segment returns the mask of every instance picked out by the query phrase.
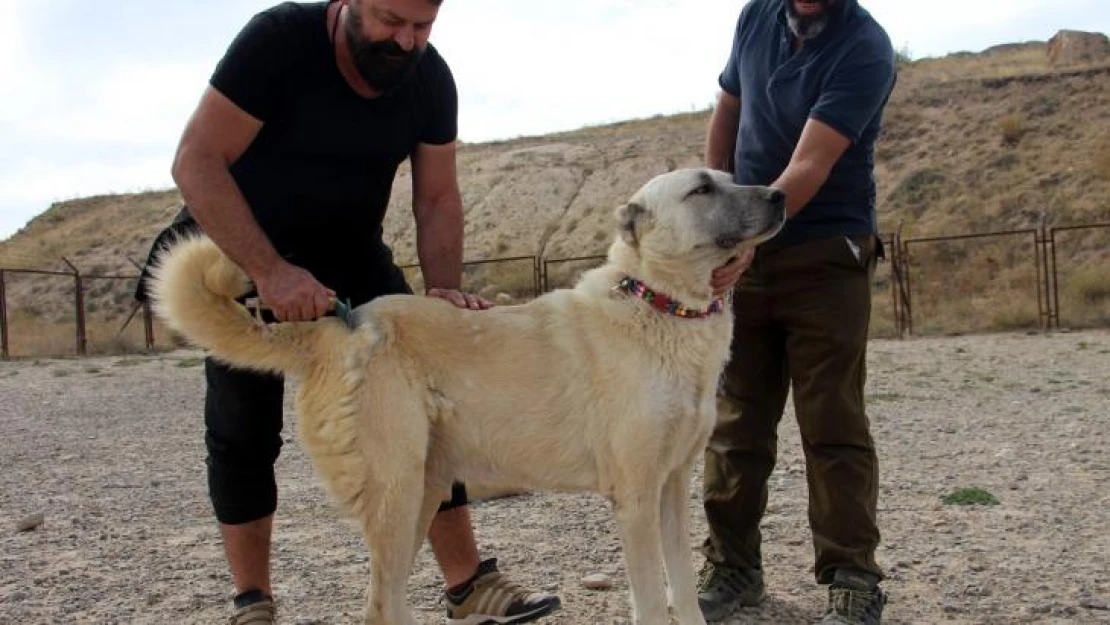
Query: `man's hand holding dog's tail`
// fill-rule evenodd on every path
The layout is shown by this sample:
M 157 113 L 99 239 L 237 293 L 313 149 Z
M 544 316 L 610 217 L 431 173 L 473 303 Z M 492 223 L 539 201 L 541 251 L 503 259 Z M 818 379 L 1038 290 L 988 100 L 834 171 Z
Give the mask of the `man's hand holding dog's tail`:
M 335 292 L 318 282 L 312 274 L 305 269 L 282 260 L 276 263 L 265 273 L 252 277 L 261 301 L 272 310 L 278 321 L 309 321 L 324 316 L 331 306 L 331 298 L 335 298 Z

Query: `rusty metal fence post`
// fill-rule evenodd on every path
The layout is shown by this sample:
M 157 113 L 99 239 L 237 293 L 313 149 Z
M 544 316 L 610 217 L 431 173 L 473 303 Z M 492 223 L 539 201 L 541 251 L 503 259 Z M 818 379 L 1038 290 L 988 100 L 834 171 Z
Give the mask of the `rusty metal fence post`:
M 7 313 L 6 294 L 5 271 L 0 268 L 0 358 L 7 359 L 10 357 L 9 346 L 9 335 Z
M 1056 240 L 1057 228 L 1052 228 L 1049 233 L 1048 254 L 1051 271 L 1051 299 L 1053 303 L 1053 317 L 1049 320 L 1054 327 L 1058 329 L 1060 324 L 1059 313 L 1059 301 L 1058 280 L 1057 267 Z
M 154 350 L 155 344 L 155 340 L 153 324 L 153 317 L 150 304 L 149 302 L 142 302 L 142 308 L 145 345 L 148 352 Z
M 546 292 L 546 279 L 545 270 L 546 266 L 543 262 L 542 256 L 538 255 L 533 257 L 533 273 L 535 286 L 534 297 L 539 297 L 542 293 Z
M 145 301 L 141 303 L 143 319 L 145 348 L 149 352 L 154 350 L 155 340 L 153 324 L 153 317 L 151 307 L 149 301 Z M 128 255 L 127 259 L 139 272 L 138 280 L 142 280 L 143 265 L 137 262 Z
M 891 239 L 890 249 L 892 282 L 891 288 L 894 313 L 895 331 L 899 339 L 904 339 L 908 330 L 912 333 L 912 322 L 910 318 L 909 305 L 908 275 L 903 237 L 904 222 L 900 221 Z
M 903 235 L 904 222 L 900 222 L 893 236 L 892 243 L 892 272 L 895 278 L 894 293 L 894 298 L 896 325 L 897 332 L 900 339 L 913 334 L 912 295 L 910 280 L 910 258 L 907 245 Z
M 80 271 L 67 258 L 62 257 L 63 262 L 72 270 L 75 282 L 76 336 L 76 352 L 78 356 L 85 356 L 87 353 L 87 342 L 83 280 Z
M 1047 217 L 1046 213 L 1042 212 L 1039 218 L 1038 225 L 1034 234 L 1034 248 L 1036 261 L 1036 276 L 1038 311 L 1038 316 L 1042 332 L 1052 328 L 1053 308 L 1051 294 L 1049 258 L 1048 256 Z

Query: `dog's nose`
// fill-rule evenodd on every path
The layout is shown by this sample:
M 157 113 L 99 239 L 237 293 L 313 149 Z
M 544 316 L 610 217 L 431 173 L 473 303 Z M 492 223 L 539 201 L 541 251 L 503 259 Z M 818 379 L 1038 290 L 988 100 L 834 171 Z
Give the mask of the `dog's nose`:
M 785 193 L 780 190 L 776 189 L 771 189 L 767 199 L 774 204 L 784 204 L 786 199 Z

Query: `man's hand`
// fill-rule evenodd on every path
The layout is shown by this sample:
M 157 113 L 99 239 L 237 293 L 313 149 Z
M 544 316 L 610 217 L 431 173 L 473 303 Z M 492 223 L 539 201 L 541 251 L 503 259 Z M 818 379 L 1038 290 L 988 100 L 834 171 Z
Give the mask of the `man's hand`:
M 440 298 L 448 301 L 457 307 L 473 310 L 485 310 L 494 306 L 493 303 L 479 296 L 461 291 L 457 289 L 433 288 L 429 288 L 426 292 L 427 296 Z
M 745 270 L 750 266 L 754 256 L 754 248 L 749 248 L 736 257 L 727 264 L 713 271 L 711 279 L 711 284 L 714 294 L 718 295 L 722 295 L 735 285 Z
M 284 261 L 281 261 L 263 275 L 256 277 L 254 281 L 260 299 L 274 314 L 279 321 L 309 321 L 323 316 L 329 310 L 330 298 L 335 297 L 335 292 L 327 288 L 316 280 L 307 270 Z

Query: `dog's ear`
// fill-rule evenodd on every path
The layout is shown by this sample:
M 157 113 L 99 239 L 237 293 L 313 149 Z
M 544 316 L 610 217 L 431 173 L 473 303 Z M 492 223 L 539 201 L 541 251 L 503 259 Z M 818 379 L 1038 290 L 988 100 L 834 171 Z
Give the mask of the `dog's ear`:
M 623 241 L 633 247 L 638 247 L 640 238 L 650 226 L 652 220 L 649 212 L 641 205 L 634 202 L 630 202 L 619 207 L 615 213 L 618 224 L 618 230 Z

